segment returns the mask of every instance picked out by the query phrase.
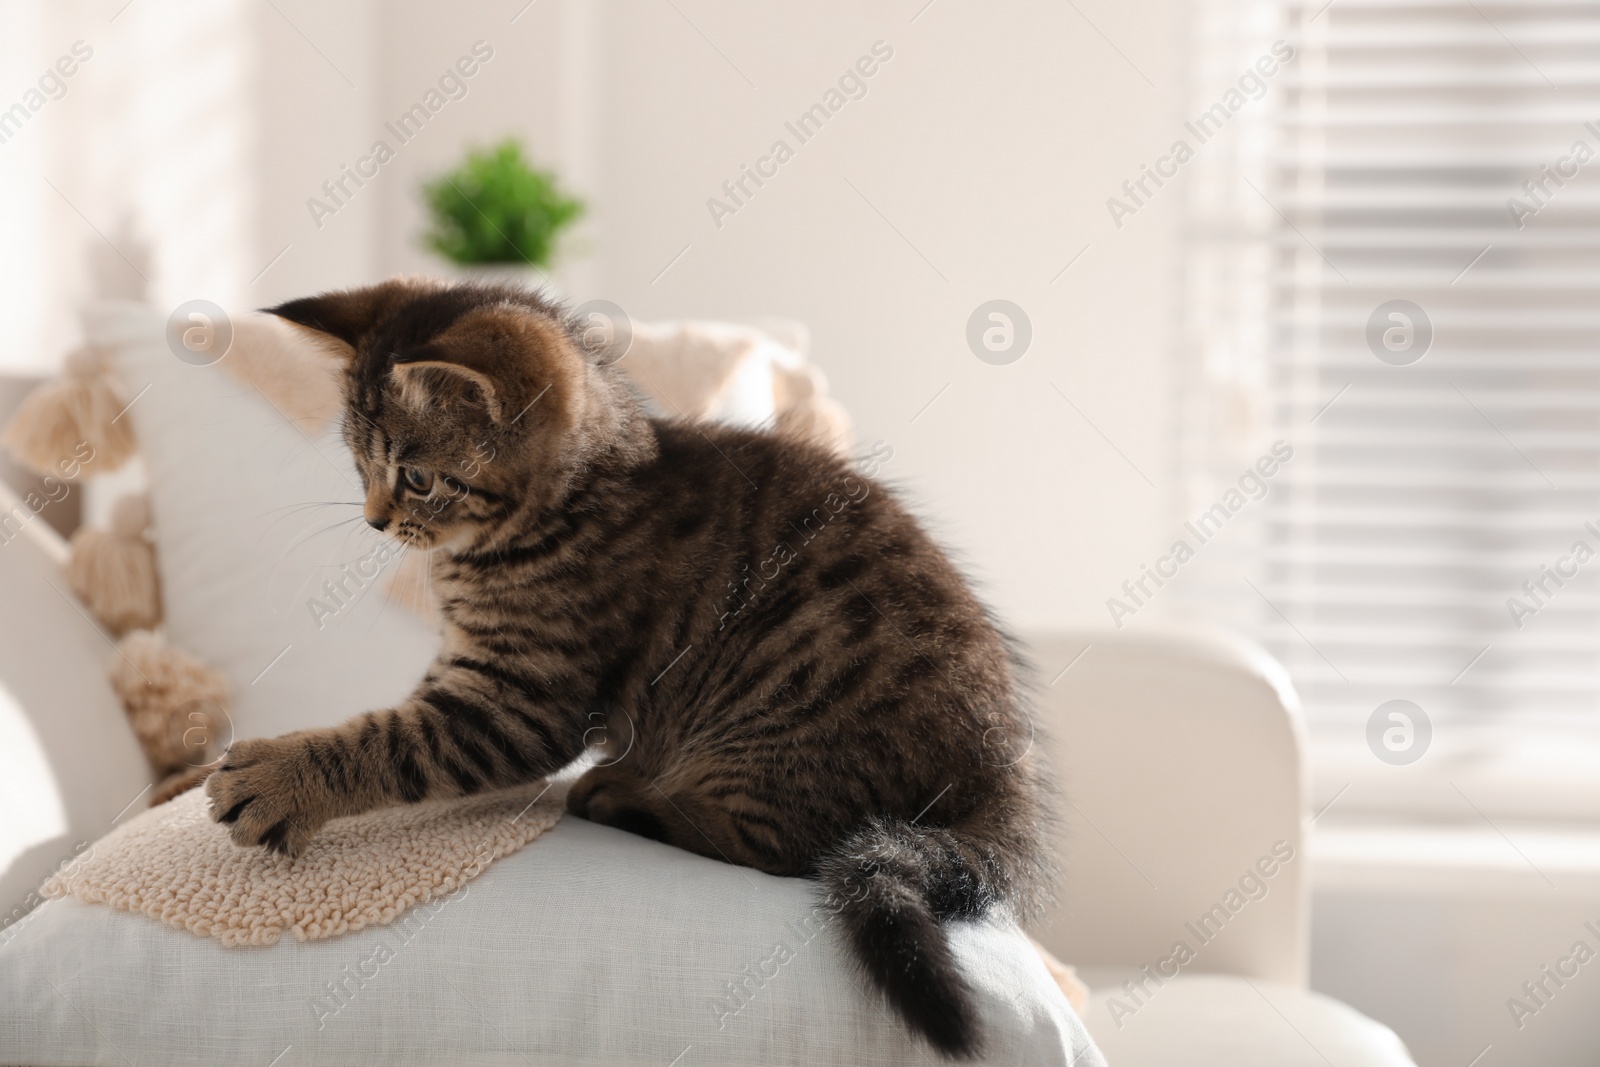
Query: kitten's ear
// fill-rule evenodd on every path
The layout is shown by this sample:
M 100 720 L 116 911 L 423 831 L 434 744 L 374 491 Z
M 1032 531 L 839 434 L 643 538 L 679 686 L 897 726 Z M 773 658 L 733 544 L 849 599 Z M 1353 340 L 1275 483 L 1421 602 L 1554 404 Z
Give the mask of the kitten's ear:
M 346 358 L 352 355 L 364 336 L 391 311 L 416 295 L 413 289 L 400 280 L 391 280 L 374 286 L 334 291 L 297 299 L 264 310 L 295 324 L 319 332 L 338 344 L 334 346 Z
M 389 375 L 407 406 L 419 411 L 479 411 L 496 424 L 513 424 L 548 390 L 542 422 L 557 420 L 551 409 L 562 412 L 562 420 L 576 415 L 571 409 L 586 396 L 586 362 L 554 315 L 490 295 L 493 301 L 462 314 L 419 349 L 391 355 Z
M 402 401 L 409 406 L 420 408 L 457 404 L 478 405 L 484 408 L 493 422 L 500 423 L 504 415 L 504 406 L 494 381 L 486 373 L 457 362 L 442 360 L 426 355 L 414 358 L 395 358 L 390 374 L 400 387 Z

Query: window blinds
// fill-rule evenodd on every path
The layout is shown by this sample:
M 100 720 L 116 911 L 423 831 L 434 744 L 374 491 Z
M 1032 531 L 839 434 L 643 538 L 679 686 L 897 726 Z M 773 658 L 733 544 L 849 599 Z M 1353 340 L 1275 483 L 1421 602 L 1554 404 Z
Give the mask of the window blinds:
M 1233 143 L 1211 155 L 1192 192 L 1182 435 L 1188 515 L 1242 471 L 1262 442 L 1280 437 L 1295 449 L 1249 527 L 1211 558 L 1189 597 L 1258 638 L 1290 668 L 1315 732 L 1358 731 L 1380 703 L 1411 699 L 1434 721 L 1489 737 L 1503 725 L 1600 725 L 1600 172 L 1600 2 L 1461 0 L 1316 0 L 1309 4 L 1227 4 L 1227 15 L 1201 15 L 1195 99 L 1206 100 L 1280 36 L 1298 51 L 1265 100 L 1245 108 Z

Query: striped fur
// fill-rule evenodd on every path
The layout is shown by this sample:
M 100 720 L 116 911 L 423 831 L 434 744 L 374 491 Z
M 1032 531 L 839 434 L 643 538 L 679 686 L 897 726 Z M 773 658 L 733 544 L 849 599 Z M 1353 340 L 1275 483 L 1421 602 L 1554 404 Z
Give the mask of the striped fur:
M 291 302 L 274 311 L 312 331 L 346 360 L 346 437 L 368 487 L 365 516 L 374 526 L 431 555 L 431 579 L 444 620 L 444 649 L 414 694 L 398 707 L 365 713 L 337 728 L 238 743 L 207 784 L 216 818 L 231 824 L 234 841 L 296 854 L 327 819 L 383 805 L 465 794 L 540 778 L 597 749 L 600 763 L 577 780 L 567 800 L 571 812 L 728 862 L 821 881 L 864 968 L 916 1031 L 949 1056 L 973 1055 L 982 1041 L 970 991 L 955 966 L 940 923 L 1035 906 L 1049 873 L 1041 842 L 1045 789 L 1014 653 L 943 553 L 881 484 L 821 448 L 769 434 L 648 419 L 619 371 L 585 355 L 561 309 L 522 290 L 398 282 Z

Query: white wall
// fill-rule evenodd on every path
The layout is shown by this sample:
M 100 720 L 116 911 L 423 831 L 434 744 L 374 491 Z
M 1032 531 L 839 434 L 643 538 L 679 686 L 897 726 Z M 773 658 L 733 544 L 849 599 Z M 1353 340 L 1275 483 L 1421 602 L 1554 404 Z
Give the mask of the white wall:
M 922 0 L 907 5 L 831 3 L 757 17 L 722 4 L 679 5 L 733 64 L 728 63 L 666 4 L 607 11 L 614 69 L 603 114 L 607 137 L 600 192 L 607 216 L 603 281 L 613 299 L 644 317 L 791 315 L 811 323 L 814 355 L 857 420 L 860 439 L 891 441 L 897 457 L 888 469 L 984 584 L 1004 619 L 1016 625 L 1103 619 L 1103 600 L 1136 565 L 1165 502 L 1050 386 L 1053 381 L 1161 489 L 1167 485 L 1168 344 L 1172 312 L 1172 218 L 1151 214 L 1118 234 L 1102 202 L 1163 134 L 1175 79 L 1163 76 L 1154 90 L 1068 6 L 933 4 L 912 22 Z M 705 201 L 779 137 L 795 143 L 782 126 L 816 100 L 879 38 L 895 50 L 860 100 L 851 102 L 732 218 L 715 227 Z M 1181 69 L 1174 3 L 1079 6 L 1145 70 L 1159 74 Z M 1034 322 L 1034 345 L 1019 363 L 998 368 L 977 360 L 965 343 L 966 320 L 977 304 L 998 296 L 1020 304 Z M 1092 247 L 1067 275 L 1049 283 L 1088 242 Z M 686 244 L 690 251 L 658 281 L 651 281 Z
M 756 6 L 698 0 L 601 5 L 583 0 L 541 0 L 512 22 L 523 3 L 395 4 L 328 9 L 300 0 L 279 5 L 359 87 L 353 90 L 276 13 L 266 10 L 263 103 L 268 119 L 264 250 L 294 246 L 258 287 L 265 300 L 410 270 L 440 270 L 418 247 L 417 184 L 454 161 L 465 146 L 516 132 L 593 206 L 558 280 L 572 297 L 607 296 L 640 318 L 793 316 L 811 324 L 814 355 L 857 420 L 860 440 L 889 440 L 897 453 L 887 470 L 981 582 L 1003 618 L 1014 626 L 1104 621 L 1104 601 L 1164 539 L 1170 472 L 1171 336 L 1175 320 L 1177 195 L 1167 195 L 1118 232 L 1103 203 L 1171 138 L 1184 86 L 1182 6 L 1174 0 L 1056 4 L 824 3 Z M 478 38 L 496 49 L 465 100 L 450 103 L 348 207 L 316 231 L 303 202 Z M 980 362 L 965 345 L 966 318 L 980 302 L 999 297 L 1019 303 L 1032 319 L 1035 340 L 1022 361 L 1000 368 Z M 882 39 L 894 54 L 813 140 L 803 145 L 783 128 Z M 705 202 L 781 137 L 796 156 L 718 229 Z M 375 44 L 348 39 L 365 19 Z
M 345 164 L 352 164 L 369 149 L 378 127 L 376 101 L 384 71 L 379 65 L 376 7 L 367 0 L 353 0 L 333 6 L 305 0 L 276 0 L 256 5 L 261 196 L 258 218 L 259 275 L 249 289 L 250 306 L 259 307 L 322 289 L 360 283 L 380 277 L 377 240 L 380 199 L 375 189 L 363 190 L 334 216 L 316 226 L 305 203 Z

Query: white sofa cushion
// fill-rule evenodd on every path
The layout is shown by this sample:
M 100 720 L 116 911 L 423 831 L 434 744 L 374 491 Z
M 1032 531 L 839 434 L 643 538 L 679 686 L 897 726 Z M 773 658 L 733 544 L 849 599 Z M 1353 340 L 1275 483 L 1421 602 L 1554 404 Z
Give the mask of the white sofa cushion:
M 912 1044 L 897 1020 L 868 995 L 811 884 L 726 865 L 582 820 L 566 818 L 521 852 L 498 862 L 461 892 L 415 909 L 398 923 L 328 940 L 239 949 L 168 928 L 154 920 L 68 899 L 50 901 L 8 931 L 0 950 L 0 1062 L 48 1065 L 159 1063 L 175 1065 L 357 1063 L 436 1065 L 487 1063 L 650 1065 L 846 1064 L 861 1067 L 939 1062 L 926 1046 Z M 988 1035 L 987 1063 L 1104 1067 L 1104 1062 L 1020 930 L 997 922 L 953 926 L 952 944 L 977 996 Z
M 1262 979 L 1212 974 L 1183 974 L 1157 987 L 1147 978 L 1143 991 L 1129 992 L 1120 985 L 1130 974 L 1093 969 L 1085 972 L 1093 993 L 1084 1018 L 1109 1063 L 1123 1067 L 1416 1067 L 1403 1043 L 1390 1028 L 1327 996 Z

